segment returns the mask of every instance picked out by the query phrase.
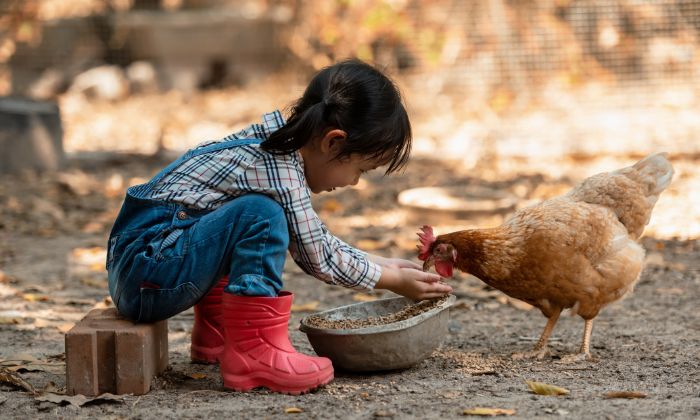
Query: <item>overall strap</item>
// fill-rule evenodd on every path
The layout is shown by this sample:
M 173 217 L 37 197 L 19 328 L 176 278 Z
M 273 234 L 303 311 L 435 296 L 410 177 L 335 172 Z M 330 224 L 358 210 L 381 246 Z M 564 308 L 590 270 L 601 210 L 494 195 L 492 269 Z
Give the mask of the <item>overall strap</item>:
M 149 191 L 165 176 L 181 165 L 183 163 L 191 158 L 210 153 L 217 152 L 221 150 L 242 146 L 261 143 L 264 140 L 256 138 L 250 138 L 246 139 L 237 139 L 220 142 L 218 142 L 190 150 L 164 168 L 147 183 L 130 187 L 127 192 L 131 195 L 137 197 L 141 197 Z

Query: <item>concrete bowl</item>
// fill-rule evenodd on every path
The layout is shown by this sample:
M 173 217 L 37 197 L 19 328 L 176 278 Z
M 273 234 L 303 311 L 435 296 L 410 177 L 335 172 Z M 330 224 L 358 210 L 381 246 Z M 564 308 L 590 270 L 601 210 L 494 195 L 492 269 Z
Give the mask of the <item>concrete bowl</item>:
M 361 372 L 390 370 L 406 368 L 418 363 L 431 354 L 442 342 L 448 331 L 449 308 L 457 298 L 451 294 L 447 300 L 432 309 L 405 320 L 388 324 L 352 329 L 333 329 L 319 328 L 308 325 L 308 316 L 301 320 L 300 330 L 306 333 L 311 344 L 317 354 L 331 359 L 336 369 Z M 353 319 L 363 319 L 373 316 L 381 316 L 394 313 L 415 302 L 403 297 L 397 297 L 353 304 L 313 314 L 330 320 Z

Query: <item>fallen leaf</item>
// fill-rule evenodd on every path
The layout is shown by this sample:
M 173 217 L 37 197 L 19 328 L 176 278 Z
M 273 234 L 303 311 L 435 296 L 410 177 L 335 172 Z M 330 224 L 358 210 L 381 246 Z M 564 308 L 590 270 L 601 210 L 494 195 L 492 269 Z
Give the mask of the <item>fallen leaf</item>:
M 27 363 L 38 362 L 39 360 L 33 356 L 29 354 L 25 353 L 21 353 L 17 354 L 14 354 L 6 359 L 0 359 L 0 365 L 14 365 Z
M 312 301 L 307 303 L 298 305 L 296 304 L 292 304 L 291 309 L 292 312 L 310 312 L 315 311 L 320 303 L 319 301 Z
M 633 399 L 642 398 L 647 398 L 647 394 L 642 392 L 630 391 L 611 391 L 604 394 L 604 398 L 610 399 L 617 398 Z
M 0 366 L 8 371 L 16 372 L 25 371 L 37 371 L 58 374 L 65 374 L 65 362 L 47 362 L 39 360 L 28 354 L 17 354 L 5 359 L 0 360 Z
M 45 302 L 49 301 L 49 297 L 45 295 L 42 295 L 30 293 L 25 293 L 21 295 L 23 299 L 30 302 Z
M 353 300 L 359 302 L 368 302 L 373 301 L 377 299 L 375 296 L 363 293 L 355 293 L 353 296 Z
M 285 413 L 288 414 L 295 414 L 302 413 L 303 411 L 303 410 L 297 407 L 290 407 L 285 409 Z
M 197 380 L 206 378 L 207 376 L 206 374 L 200 373 L 190 373 L 192 374 L 187 374 L 187 376 L 193 379 L 197 379 Z
M 495 416 L 504 415 L 509 416 L 515 414 L 515 410 L 509 409 L 494 408 L 480 407 L 476 407 L 471 409 L 466 409 L 463 411 L 463 415 L 489 416 Z
M 35 399 L 39 401 L 44 401 L 61 404 L 67 403 L 79 407 L 89 403 L 106 402 L 123 402 L 124 395 L 114 395 L 109 393 L 105 393 L 95 397 L 87 397 L 81 394 L 70 396 L 53 393 L 45 393 L 36 396 Z
M 0 383 L 4 383 L 12 385 L 20 388 L 32 393 L 36 393 L 34 387 L 23 379 L 15 372 L 13 372 L 3 367 L 0 367 Z
M 570 391 L 564 388 L 552 385 L 534 381 L 526 381 L 531 390 L 535 393 L 539 395 L 564 395 L 569 394 Z
M 21 318 L 17 317 L 10 317 L 0 316 L 0 325 L 20 324 L 21 320 Z

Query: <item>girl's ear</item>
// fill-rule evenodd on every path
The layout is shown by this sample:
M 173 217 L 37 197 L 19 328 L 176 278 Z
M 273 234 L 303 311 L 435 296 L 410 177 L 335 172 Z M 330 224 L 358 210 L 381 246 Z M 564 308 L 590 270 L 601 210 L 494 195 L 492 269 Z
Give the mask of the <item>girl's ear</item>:
M 323 137 L 320 142 L 320 148 L 323 153 L 330 156 L 331 158 L 335 158 L 339 153 L 342 148 L 343 143 L 347 137 L 347 133 L 340 129 L 332 129 L 327 132 Z

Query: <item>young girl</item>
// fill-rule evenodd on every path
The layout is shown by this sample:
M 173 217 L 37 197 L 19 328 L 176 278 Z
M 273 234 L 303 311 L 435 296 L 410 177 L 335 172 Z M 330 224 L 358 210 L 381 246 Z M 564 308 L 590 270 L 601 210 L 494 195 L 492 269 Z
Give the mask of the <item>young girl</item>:
M 288 322 L 293 295 L 281 290 L 283 268 L 287 250 L 305 272 L 325 282 L 355 289 L 387 289 L 415 300 L 442 296 L 452 291 L 436 274 L 424 273 L 416 263 L 406 260 L 385 258 L 359 251 L 331 234 L 312 209 L 310 195 L 356 184 L 363 173 L 388 164 L 387 174 L 404 167 L 410 154 L 411 128 L 396 85 L 382 73 L 362 61 L 350 60 L 323 69 L 314 77 L 285 122 L 278 111 L 265 115 L 260 123 L 220 140 L 201 144 L 165 168 L 148 183 L 130 187 L 109 239 L 107 261 L 110 294 L 120 313 L 140 323 L 166 319 L 195 305 L 191 353 L 193 361 L 219 363 L 225 387 L 241 391 L 263 386 L 278 392 L 299 394 L 333 380 L 333 369 L 329 359 L 298 354 L 288 340 Z

